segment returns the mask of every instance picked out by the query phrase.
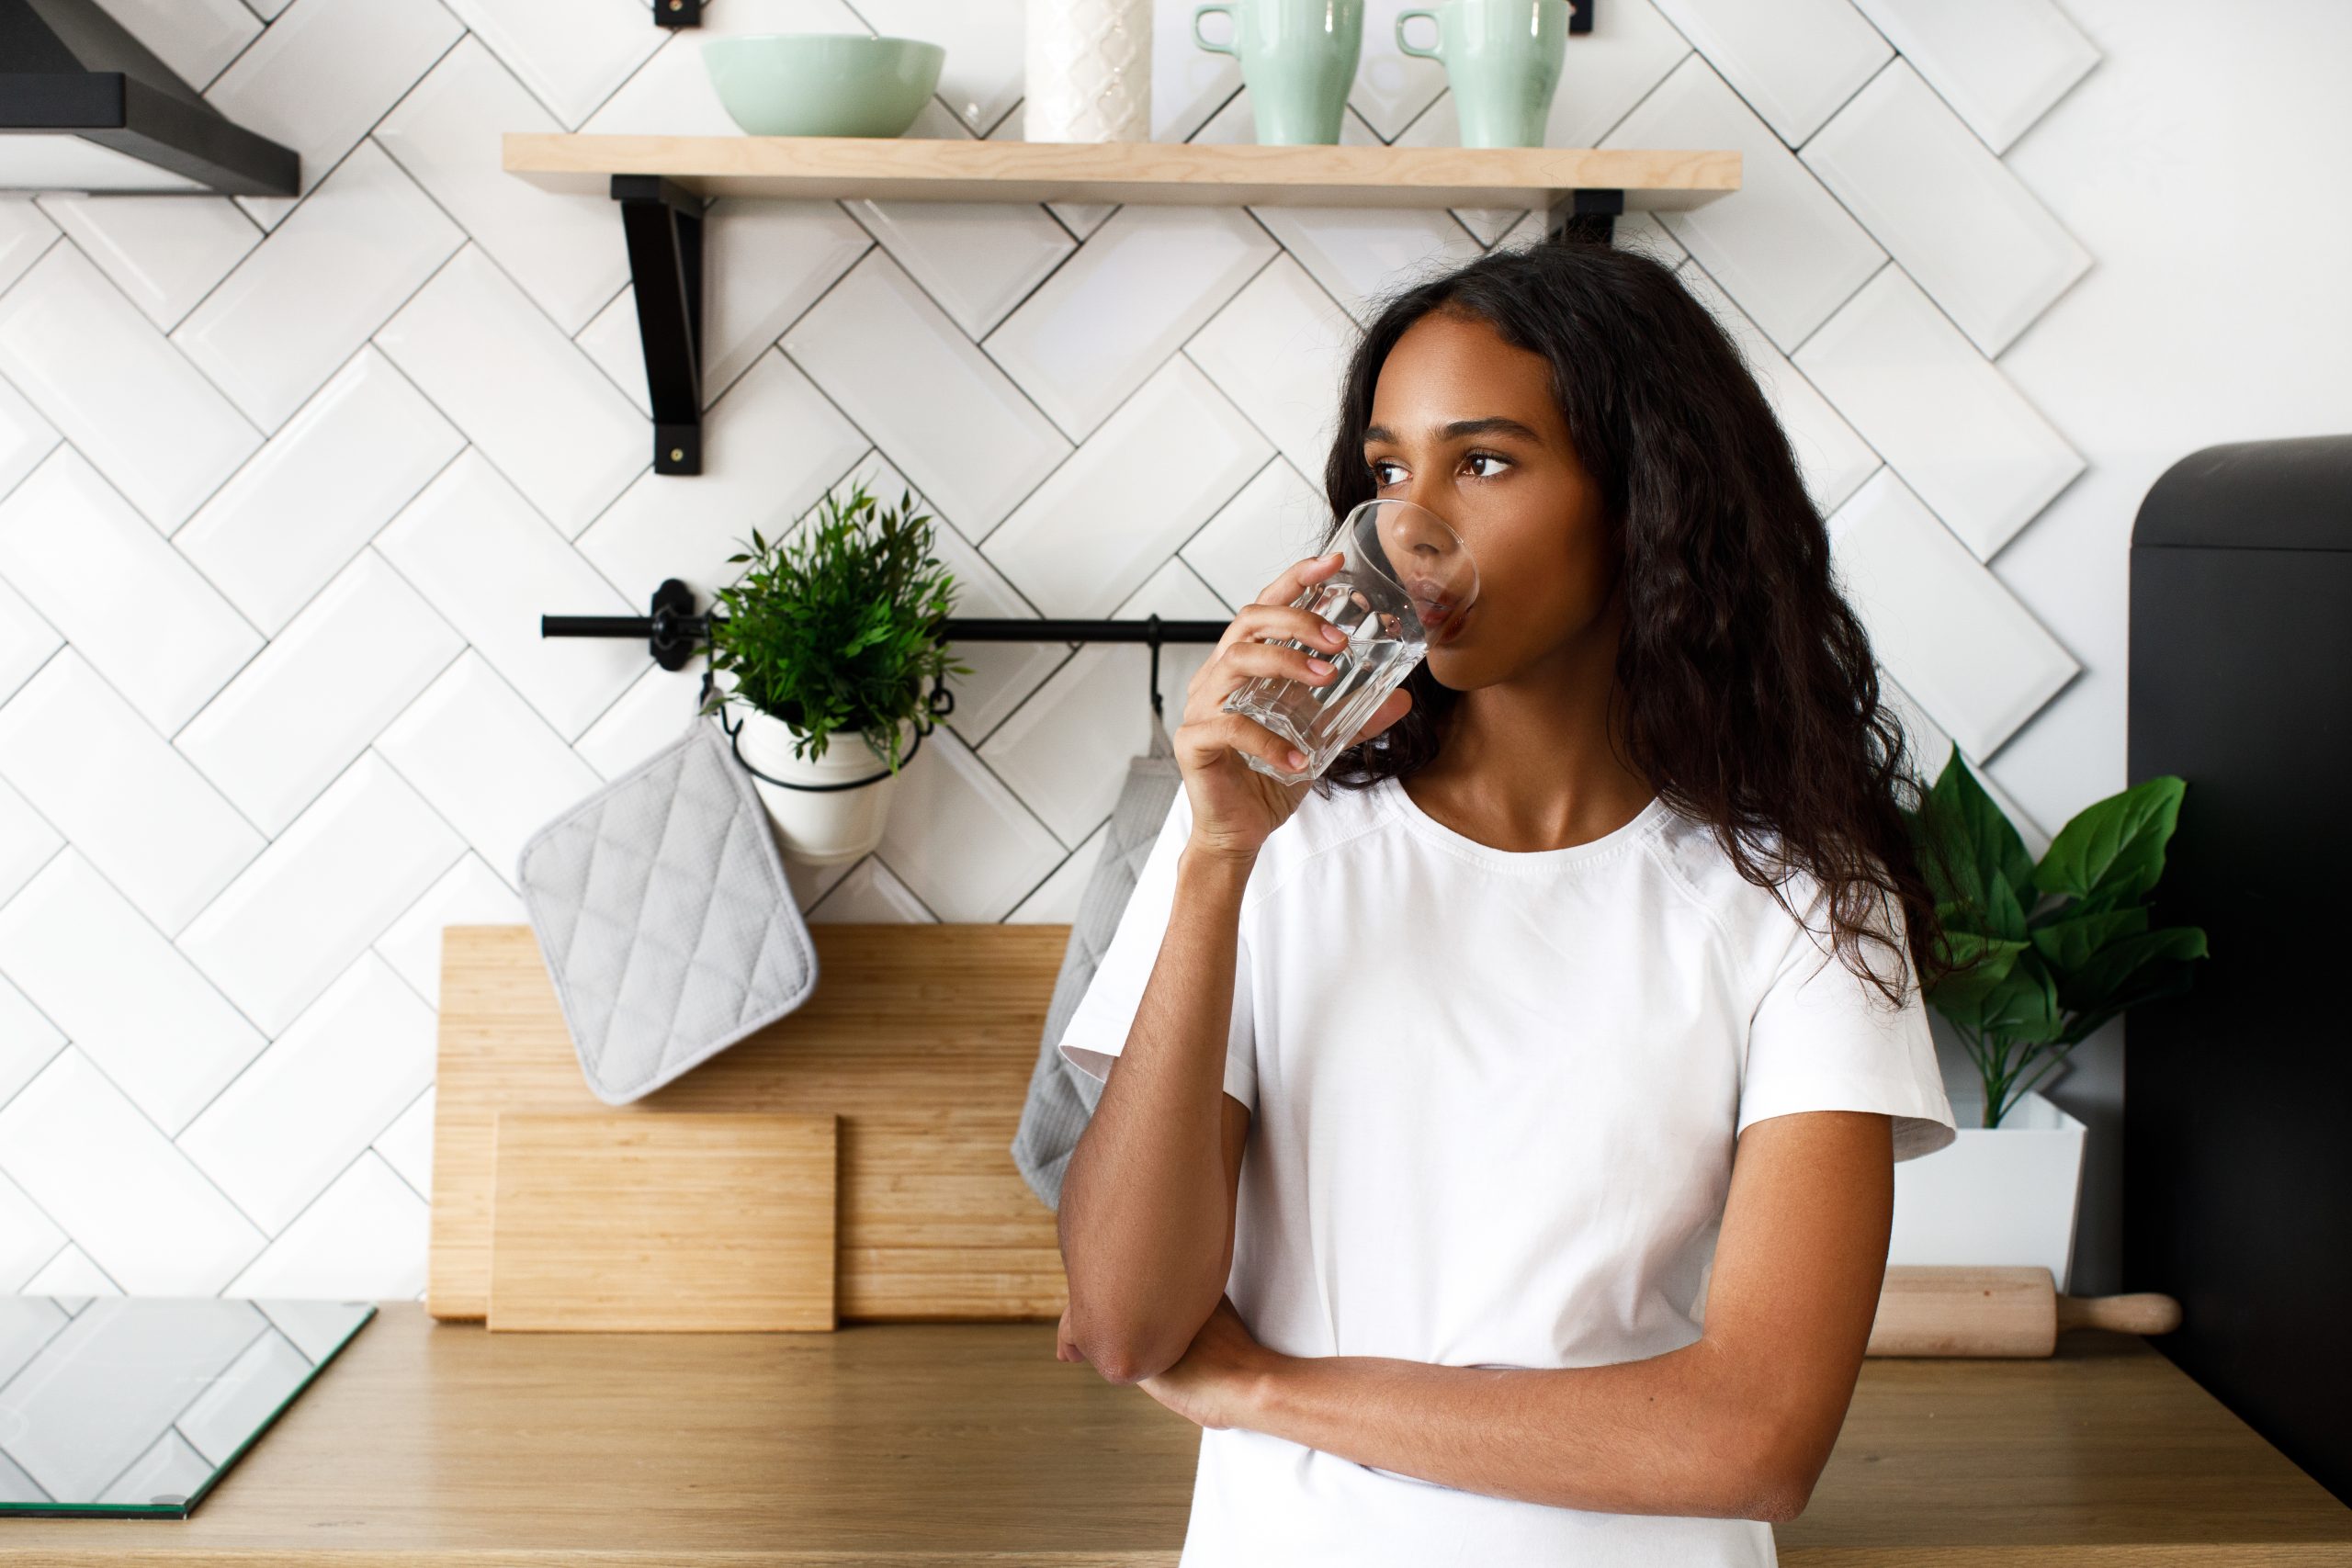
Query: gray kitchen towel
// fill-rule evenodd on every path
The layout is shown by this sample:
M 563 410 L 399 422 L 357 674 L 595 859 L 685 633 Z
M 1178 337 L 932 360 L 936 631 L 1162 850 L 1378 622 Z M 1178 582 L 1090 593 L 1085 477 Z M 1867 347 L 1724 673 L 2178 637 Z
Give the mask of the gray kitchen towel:
M 1149 752 L 1132 759 L 1127 778 L 1112 812 L 1100 857 L 1082 893 L 1049 1008 L 1039 1055 L 1011 1152 L 1027 1184 L 1049 1209 L 1056 1209 L 1069 1156 L 1100 1099 L 1102 1084 L 1068 1062 L 1057 1049 L 1060 1036 L 1091 982 L 1126 908 L 1140 872 L 1182 786 L 1182 776 L 1165 725 L 1154 713 Z
M 636 1100 L 802 1004 L 820 978 L 816 950 L 784 870 L 764 808 L 715 721 L 698 716 L 678 739 L 533 834 L 519 854 L 519 888 L 591 1091 L 610 1105 Z

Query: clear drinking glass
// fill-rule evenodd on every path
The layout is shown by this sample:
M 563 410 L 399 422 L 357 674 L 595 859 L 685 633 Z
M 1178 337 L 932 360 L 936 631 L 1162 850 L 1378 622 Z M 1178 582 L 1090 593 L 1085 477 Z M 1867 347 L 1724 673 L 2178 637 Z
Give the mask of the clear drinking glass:
M 1476 565 L 1459 535 L 1434 513 L 1408 501 L 1378 498 L 1351 510 L 1336 542 L 1345 557 L 1336 571 L 1292 602 L 1338 625 L 1350 637 L 1343 649 L 1309 649 L 1336 665 L 1333 675 L 1317 684 L 1289 677 L 1255 676 L 1236 688 L 1221 706 L 1257 721 L 1306 755 L 1301 770 L 1284 771 L 1250 751 L 1240 753 L 1249 766 L 1289 784 L 1319 777 L 1388 695 L 1425 656 L 1430 638 L 1469 609 L 1479 592 Z M 1305 649 L 1296 639 L 1282 639 L 1273 646 Z

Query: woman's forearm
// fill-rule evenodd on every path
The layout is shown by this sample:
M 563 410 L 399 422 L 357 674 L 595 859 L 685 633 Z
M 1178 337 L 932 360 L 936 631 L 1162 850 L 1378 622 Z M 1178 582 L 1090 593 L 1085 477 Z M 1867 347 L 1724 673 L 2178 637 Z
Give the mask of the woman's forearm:
M 1658 1357 L 1604 1366 L 1566 1369 L 1479 1369 L 1371 1357 L 1273 1358 L 1255 1381 L 1239 1425 L 1350 1460 L 1462 1490 L 1594 1512 L 1771 1519 L 1792 1518 L 1804 1501 L 1798 1483 L 1774 1458 L 1784 1447 L 1715 1346 L 1702 1340 Z
M 1122 1382 L 1155 1375 L 1180 1359 L 1224 1291 L 1232 1254 L 1232 1213 L 1223 1146 L 1223 1086 L 1236 966 L 1239 909 L 1250 866 L 1186 849 L 1180 858 L 1169 924 L 1126 1041 L 1066 1171 L 1058 1213 L 1060 1243 L 1069 1288 L 1071 1336 L 1102 1376 Z

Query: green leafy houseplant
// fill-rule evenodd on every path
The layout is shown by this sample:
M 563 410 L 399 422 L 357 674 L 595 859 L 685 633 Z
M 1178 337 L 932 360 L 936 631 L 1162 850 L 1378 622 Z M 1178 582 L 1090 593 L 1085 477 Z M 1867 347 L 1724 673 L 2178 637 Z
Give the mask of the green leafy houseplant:
M 2188 991 L 2193 961 L 2207 956 L 2206 933 L 2198 927 L 2153 928 L 2145 901 L 2160 876 L 2185 790 L 2184 780 L 2169 775 L 2151 779 L 2086 807 L 2062 829 L 2036 865 L 2010 821 L 1966 767 L 1954 746 L 1939 778 L 1906 817 L 1945 929 L 1945 954 L 1955 968 L 1927 989 L 1927 1001 L 1956 1026 L 1982 1076 L 1985 1093 L 1983 1126 L 1995 1129 L 2016 1100 L 2063 1062 L 2070 1048 L 2125 1009 Z
M 797 728 L 793 755 L 821 759 L 835 731 L 862 731 L 897 773 L 901 727 L 926 708 L 926 685 L 948 673 L 970 674 L 970 666 L 950 660 L 938 634 L 954 604 L 955 580 L 932 553 L 933 519 L 916 511 L 910 492 L 894 507 L 880 507 L 861 479 L 843 496 L 830 493 L 797 535 L 771 541 L 754 528 L 748 551 L 728 558 L 743 569 L 735 582 L 718 591 L 709 633 L 712 668 L 734 675 L 734 691 L 715 690 L 702 711 L 714 713 L 731 697 Z

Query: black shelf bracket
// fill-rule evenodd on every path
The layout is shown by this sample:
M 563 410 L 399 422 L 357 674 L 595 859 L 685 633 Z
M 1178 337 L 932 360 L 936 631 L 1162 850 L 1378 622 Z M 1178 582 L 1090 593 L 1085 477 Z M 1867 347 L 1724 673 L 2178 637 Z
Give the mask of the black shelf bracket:
M 702 0 L 653 0 L 653 18 L 657 26 L 668 29 L 697 28 L 701 25 Z M 1591 0 L 1571 0 L 1572 6 L 1582 8 L 1589 6 Z M 1571 30 L 1578 30 L 1572 20 Z
M 1571 12 L 1568 31 L 1572 34 L 1589 34 L 1592 31 L 1596 0 L 1570 0 Z
M 611 197 L 620 205 L 654 427 L 654 472 L 671 475 L 698 475 L 702 466 L 701 366 L 704 255 L 702 203 L 693 193 L 660 175 L 611 175 Z
M 1621 189 L 1577 189 L 1553 206 L 1546 219 L 1546 238 L 1563 241 L 1587 241 L 1605 244 L 1612 242 L 1614 220 L 1625 211 L 1624 192 Z

